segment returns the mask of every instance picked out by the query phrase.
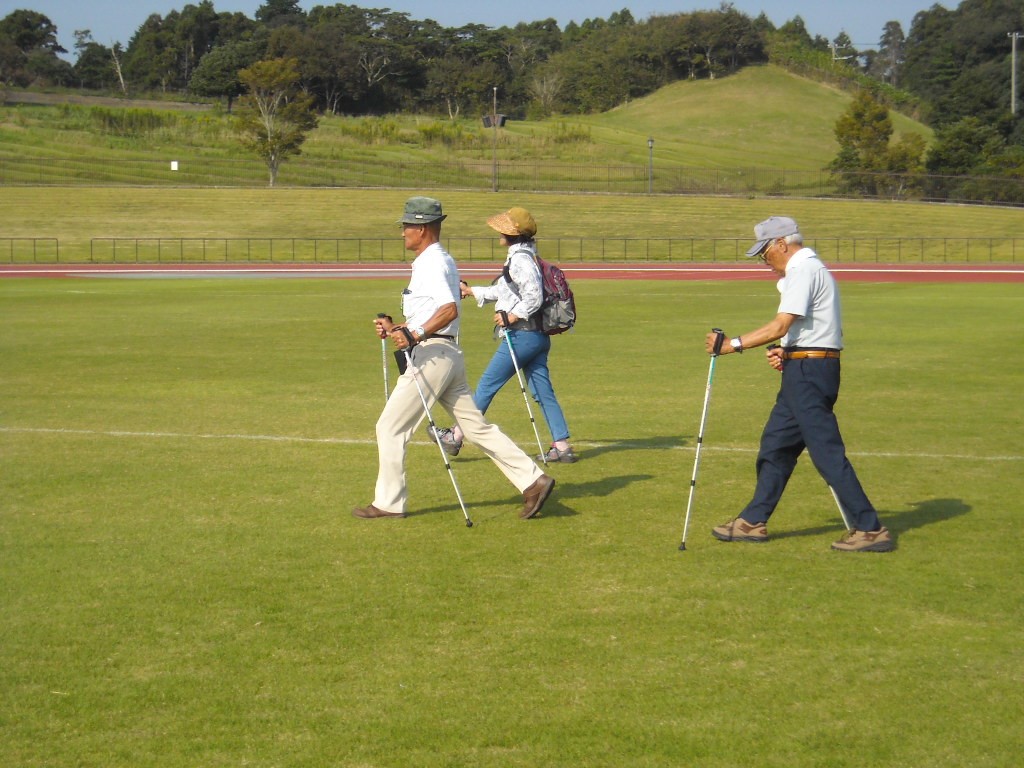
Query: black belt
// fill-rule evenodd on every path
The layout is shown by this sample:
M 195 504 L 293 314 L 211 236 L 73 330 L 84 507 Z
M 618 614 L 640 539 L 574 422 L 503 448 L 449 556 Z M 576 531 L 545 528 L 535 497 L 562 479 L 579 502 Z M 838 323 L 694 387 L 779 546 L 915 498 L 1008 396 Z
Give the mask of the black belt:
M 454 341 L 454 335 L 434 334 L 429 334 L 425 339 L 421 339 L 420 342 L 436 338 L 444 339 L 450 341 Z

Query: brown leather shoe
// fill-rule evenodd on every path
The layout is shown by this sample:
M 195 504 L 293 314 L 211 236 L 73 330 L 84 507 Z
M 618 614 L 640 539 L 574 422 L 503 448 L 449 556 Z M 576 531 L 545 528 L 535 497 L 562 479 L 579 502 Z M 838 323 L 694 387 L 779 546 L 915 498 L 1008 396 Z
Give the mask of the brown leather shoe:
M 372 503 L 364 507 L 357 507 L 352 510 L 353 517 L 368 519 L 383 518 L 406 518 L 406 513 L 394 513 L 385 511 L 375 507 Z
M 543 473 L 534 483 L 523 492 L 524 506 L 520 514 L 521 519 L 528 519 L 533 517 L 539 512 L 550 495 L 555 484 L 555 479 Z

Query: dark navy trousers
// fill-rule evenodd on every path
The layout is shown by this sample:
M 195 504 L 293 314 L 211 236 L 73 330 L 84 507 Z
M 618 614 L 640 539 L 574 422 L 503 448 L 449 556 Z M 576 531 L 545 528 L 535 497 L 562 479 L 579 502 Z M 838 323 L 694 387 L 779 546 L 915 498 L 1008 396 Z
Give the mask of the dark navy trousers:
M 840 360 L 836 358 L 812 359 L 785 360 L 782 375 L 782 384 L 775 403 L 762 434 L 756 466 L 757 480 L 754 497 L 739 516 L 751 523 L 767 522 L 778 504 L 801 453 L 806 448 L 816 469 L 835 492 L 846 513 L 850 525 L 859 530 L 870 531 L 879 529 L 880 523 L 876 511 L 867 497 L 846 454 L 845 447 L 833 409 L 838 398 L 840 382 Z

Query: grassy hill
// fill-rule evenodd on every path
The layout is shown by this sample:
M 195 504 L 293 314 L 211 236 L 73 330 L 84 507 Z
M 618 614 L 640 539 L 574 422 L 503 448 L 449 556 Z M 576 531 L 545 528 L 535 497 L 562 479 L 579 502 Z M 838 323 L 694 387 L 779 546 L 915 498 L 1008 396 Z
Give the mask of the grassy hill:
M 831 129 L 849 102 L 849 94 L 799 77 L 774 66 L 746 68 L 734 76 L 708 81 L 680 82 L 601 115 L 557 117 L 541 121 L 511 121 L 498 131 L 498 151 L 501 162 L 516 161 L 645 165 L 648 160 L 647 137 L 655 138 L 655 161 L 661 166 L 713 168 L 777 168 L 814 171 L 826 165 L 838 151 Z M 102 120 L 111 108 L 66 104 L 56 106 L 8 105 L 0 109 L 0 157 L 22 155 L 57 158 L 89 156 L 106 159 L 163 160 L 172 155 L 180 159 L 249 157 L 236 143 L 230 127 L 230 117 L 217 110 L 202 112 L 155 108 L 150 101 L 143 110 L 158 116 L 119 133 Z M 395 116 L 368 118 L 325 116 L 306 142 L 303 154 L 307 160 L 369 159 L 420 162 L 455 159 L 492 161 L 495 135 L 474 116 L 451 121 L 421 116 Z M 929 129 L 893 113 L 897 133 L 915 131 L 930 139 Z
M 791 74 L 775 66 L 749 67 L 733 76 L 714 80 L 680 81 L 646 97 L 600 115 L 577 119 L 578 124 L 590 126 L 594 142 L 604 147 L 618 146 L 630 162 L 646 162 L 647 137 L 654 137 L 657 163 L 690 167 L 745 168 L 753 167 L 816 170 L 828 164 L 839 150 L 832 133 L 835 122 L 851 101 L 850 94 Z M 897 113 L 891 113 L 896 134 L 914 132 L 931 140 L 932 130 Z

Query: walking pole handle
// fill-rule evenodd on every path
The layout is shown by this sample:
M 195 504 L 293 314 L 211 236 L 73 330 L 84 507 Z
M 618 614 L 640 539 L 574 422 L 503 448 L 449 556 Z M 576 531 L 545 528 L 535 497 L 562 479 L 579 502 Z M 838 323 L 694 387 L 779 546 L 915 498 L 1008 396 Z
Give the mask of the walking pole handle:
M 498 314 L 502 317 L 503 323 L 503 327 L 507 329 L 510 324 L 507 311 L 503 310 L 498 310 Z
M 711 328 L 712 332 L 716 334 L 713 350 L 713 355 L 716 356 L 720 355 L 722 347 L 724 343 L 725 337 L 724 331 L 720 328 Z

